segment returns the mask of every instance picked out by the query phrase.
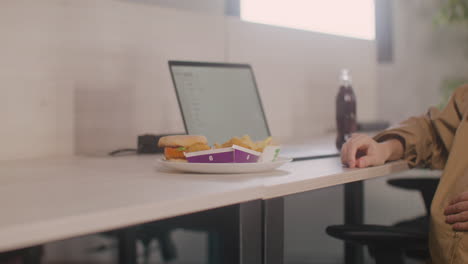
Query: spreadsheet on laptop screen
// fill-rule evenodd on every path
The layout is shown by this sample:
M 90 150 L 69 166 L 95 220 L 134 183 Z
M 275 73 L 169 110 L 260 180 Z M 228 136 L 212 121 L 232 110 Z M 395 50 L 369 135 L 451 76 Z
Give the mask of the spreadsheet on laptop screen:
M 234 136 L 250 135 L 253 140 L 261 140 L 269 136 L 269 132 L 256 86 L 254 77 L 250 67 L 231 67 L 199 65 L 171 65 L 171 71 L 179 102 L 188 135 L 193 134 L 205 135 L 211 144 L 224 142 Z

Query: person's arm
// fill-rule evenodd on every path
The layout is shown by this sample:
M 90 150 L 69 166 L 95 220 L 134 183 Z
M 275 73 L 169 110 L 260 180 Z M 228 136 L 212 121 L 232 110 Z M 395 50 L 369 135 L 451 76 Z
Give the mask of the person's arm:
M 373 139 L 367 136 L 358 134 L 353 135 L 343 146 L 342 151 L 342 162 L 352 168 L 357 167 L 364 167 L 380 165 L 390 160 L 405 159 L 411 167 L 419 166 L 422 167 L 443 168 L 445 164 L 455 133 L 463 117 L 468 100 L 468 85 L 459 88 L 455 91 L 446 107 L 440 112 L 432 108 L 427 115 L 417 117 L 413 117 L 399 124 L 398 126 L 382 132 L 377 135 Z
M 401 159 L 403 156 L 403 151 L 404 151 L 402 142 L 399 140 L 395 139 L 392 139 L 379 143 L 380 144 L 386 149 L 387 149 L 387 157 L 386 161 L 390 161 L 397 160 Z

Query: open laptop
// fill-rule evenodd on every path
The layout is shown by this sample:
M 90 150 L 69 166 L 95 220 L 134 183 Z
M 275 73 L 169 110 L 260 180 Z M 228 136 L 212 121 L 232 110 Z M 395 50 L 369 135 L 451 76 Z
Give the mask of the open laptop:
M 271 135 L 258 91 L 253 71 L 250 65 L 246 64 L 218 63 L 175 61 L 169 61 L 169 66 L 183 119 L 185 128 L 187 134 L 196 134 L 205 135 L 208 139 L 210 144 L 225 142 L 233 136 L 249 135 L 254 140 L 262 140 Z M 339 155 L 332 142 L 330 145 L 310 145 L 282 146 L 281 155 L 291 157 L 295 160 L 313 159 L 337 156 Z

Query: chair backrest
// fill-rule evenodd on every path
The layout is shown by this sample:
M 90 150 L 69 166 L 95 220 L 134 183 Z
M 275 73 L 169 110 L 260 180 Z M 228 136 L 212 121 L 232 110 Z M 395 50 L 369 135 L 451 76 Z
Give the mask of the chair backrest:
M 439 178 L 399 178 L 395 179 L 387 180 L 387 183 L 393 186 L 400 188 L 411 190 L 416 190 L 420 192 L 424 201 L 427 216 L 430 216 L 430 210 L 431 204 L 439 182 Z

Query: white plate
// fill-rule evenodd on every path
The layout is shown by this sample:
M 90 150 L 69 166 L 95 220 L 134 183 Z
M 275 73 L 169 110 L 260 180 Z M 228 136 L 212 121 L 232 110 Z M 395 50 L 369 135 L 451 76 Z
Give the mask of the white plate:
M 290 158 L 279 157 L 276 161 L 272 162 L 258 163 L 197 163 L 179 162 L 175 162 L 167 161 L 162 159 L 157 162 L 167 168 L 173 169 L 185 172 L 206 173 L 233 174 L 246 173 L 263 172 L 273 170 L 288 162 L 293 160 Z

